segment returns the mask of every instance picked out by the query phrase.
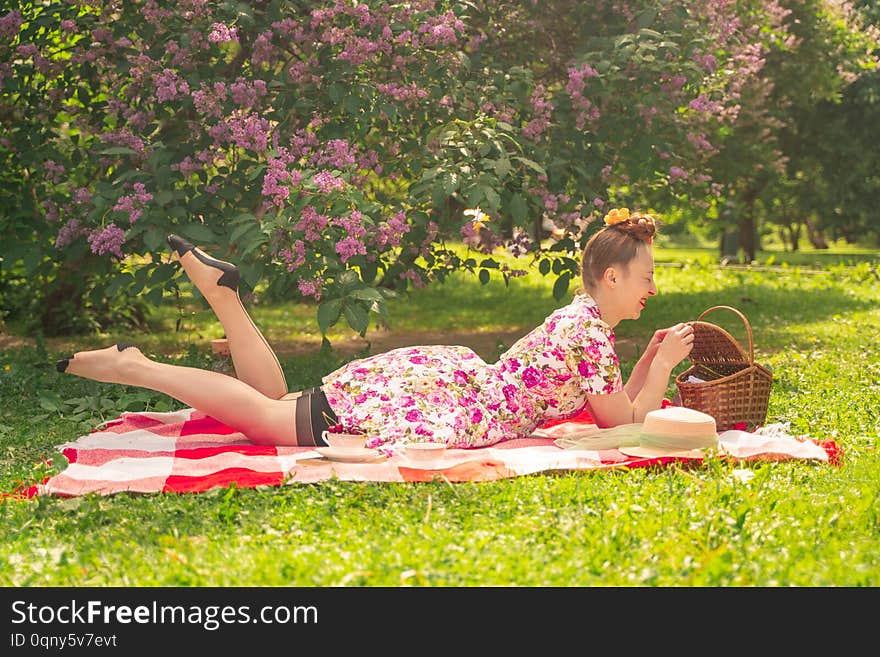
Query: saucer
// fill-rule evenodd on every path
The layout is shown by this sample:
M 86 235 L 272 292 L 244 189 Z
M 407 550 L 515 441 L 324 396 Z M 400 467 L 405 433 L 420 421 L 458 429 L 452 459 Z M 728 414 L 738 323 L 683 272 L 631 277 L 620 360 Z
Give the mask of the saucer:
M 370 462 L 386 459 L 383 454 L 373 449 L 355 447 L 351 448 L 331 447 L 318 447 L 314 449 L 327 459 L 342 462 Z
M 422 458 L 416 459 L 408 458 L 405 454 L 398 457 L 401 466 L 413 469 L 434 470 L 446 469 L 461 462 L 460 459 L 451 458 L 444 455 L 440 455 L 435 458 L 430 459 Z

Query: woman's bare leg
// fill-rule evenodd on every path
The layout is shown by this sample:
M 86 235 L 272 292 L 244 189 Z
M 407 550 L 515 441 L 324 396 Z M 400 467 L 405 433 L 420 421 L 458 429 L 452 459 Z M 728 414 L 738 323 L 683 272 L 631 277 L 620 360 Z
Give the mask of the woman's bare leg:
M 218 261 L 198 250 L 201 261 L 194 251 L 195 247 L 178 237 L 169 235 L 169 242 L 177 253 L 182 266 L 191 281 L 205 297 L 223 327 L 228 343 L 233 366 L 237 377 L 263 394 L 273 399 L 280 399 L 289 392 L 280 362 L 263 335 L 253 322 L 242 304 L 237 288 L 237 269 L 232 284 L 221 268 L 207 264 L 203 260 L 228 267 L 232 265 Z
M 59 361 L 59 370 L 97 381 L 142 387 L 164 393 L 185 404 L 200 411 L 241 432 L 255 444 L 297 445 L 295 421 L 295 403 L 270 398 L 239 379 L 217 372 L 156 362 L 147 358 L 137 347 L 128 345 L 115 345 L 109 348 L 79 352 L 65 361 Z

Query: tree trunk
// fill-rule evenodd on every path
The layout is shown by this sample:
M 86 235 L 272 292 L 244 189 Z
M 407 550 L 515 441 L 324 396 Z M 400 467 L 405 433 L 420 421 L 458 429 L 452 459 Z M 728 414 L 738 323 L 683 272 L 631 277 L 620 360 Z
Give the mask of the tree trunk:
M 792 251 L 799 251 L 799 242 L 801 230 L 801 224 L 797 223 L 793 223 L 791 229 L 791 235 Z
M 783 243 L 784 251 L 789 251 L 789 232 L 786 227 L 780 226 L 778 230 L 778 234 L 781 241 Z
M 778 214 L 779 230 L 780 237 L 786 250 L 790 249 L 793 253 L 799 251 L 799 242 L 801 229 L 801 225 L 797 221 L 793 221 L 790 214 L 784 205 L 783 205 Z
M 756 195 L 752 191 L 744 194 L 742 210 L 739 217 L 739 245 L 745 254 L 745 258 L 747 263 L 751 262 L 755 260 L 756 250 L 756 225 L 754 213 Z
M 84 304 L 83 300 L 85 288 L 78 272 L 79 267 L 77 262 L 62 262 L 58 268 L 55 280 L 48 283 L 38 317 L 44 335 L 51 336 L 70 335 L 82 327 L 77 326 L 81 319 L 80 315 L 84 312 Z
M 819 249 L 828 249 L 829 247 L 820 227 L 816 226 L 814 222 L 808 218 L 805 221 L 808 238 L 814 248 Z

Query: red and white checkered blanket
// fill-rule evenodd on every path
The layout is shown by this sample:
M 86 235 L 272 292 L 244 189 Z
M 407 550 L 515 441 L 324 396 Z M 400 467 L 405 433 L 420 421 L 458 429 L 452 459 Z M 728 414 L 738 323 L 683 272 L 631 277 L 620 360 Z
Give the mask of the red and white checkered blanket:
M 58 447 L 69 463 L 62 471 L 17 493 L 24 496 L 49 495 L 69 497 L 92 493 L 107 495 L 122 492 L 151 493 L 193 493 L 226 486 L 251 487 L 318 482 L 332 478 L 353 481 L 419 482 L 441 477 L 449 481 L 488 481 L 547 471 L 604 469 L 667 464 L 682 460 L 676 457 L 644 458 L 628 456 L 615 449 L 598 451 L 563 449 L 555 445 L 553 440 L 592 420 L 586 413 L 566 422 L 548 423 L 531 437 L 505 442 L 491 447 L 468 450 L 449 450 L 442 462 L 428 468 L 417 466 L 396 455 L 377 462 L 361 463 L 330 461 L 310 447 L 272 447 L 251 444 L 242 434 L 192 408 L 166 413 L 126 413 L 76 440 Z M 770 459 L 775 460 L 800 459 L 838 464 L 841 453 L 833 441 L 820 442 L 803 437 L 766 436 L 738 431 L 720 433 L 720 443 L 727 456 L 740 460 Z

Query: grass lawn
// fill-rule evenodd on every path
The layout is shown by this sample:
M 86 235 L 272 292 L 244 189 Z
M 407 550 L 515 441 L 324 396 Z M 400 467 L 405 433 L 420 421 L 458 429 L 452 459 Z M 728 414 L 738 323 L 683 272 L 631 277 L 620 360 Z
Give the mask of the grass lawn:
M 617 337 L 635 351 L 658 328 L 695 317 L 711 305 L 732 305 L 745 313 L 753 329 L 756 359 L 775 372 L 768 422 L 790 422 L 792 432 L 837 441 L 844 452 L 843 467 L 796 462 L 750 464 L 751 480 L 736 476 L 737 465 L 710 460 L 700 467 L 544 475 L 477 484 L 378 484 L 335 481 L 260 489 L 224 489 L 202 494 L 89 496 L 71 499 L 0 499 L 0 584 L 7 586 L 593 586 L 880 586 L 880 253 L 762 254 L 761 267 L 724 269 L 713 266 L 713 252 L 665 247 L 659 242 L 656 257 L 659 295 L 650 301 L 640 321 L 619 324 Z M 180 308 L 170 305 L 157 309 L 150 332 L 139 335 L 110 334 L 66 341 L 46 341 L 0 350 L 0 491 L 9 492 L 61 469 L 63 458 L 53 448 L 125 410 L 167 410 L 180 406 L 154 393 L 95 383 L 55 373 L 54 360 L 74 350 L 129 339 L 169 361 L 211 367 L 209 340 L 221 330 L 198 299 Z M 291 389 L 307 386 L 357 352 L 388 340 L 440 335 L 478 339 L 488 359 L 559 305 L 551 296 L 552 282 L 536 273 L 505 284 L 495 280 L 484 286 L 464 275 L 392 303 L 390 328 L 370 330 L 367 342 L 351 342 L 340 327 L 330 340 L 351 349 L 318 355 L 314 307 L 303 304 L 255 305 L 252 315 L 279 349 Z M 745 343 L 745 331 L 734 314 L 709 315 Z M 635 360 L 624 353 L 626 372 Z

